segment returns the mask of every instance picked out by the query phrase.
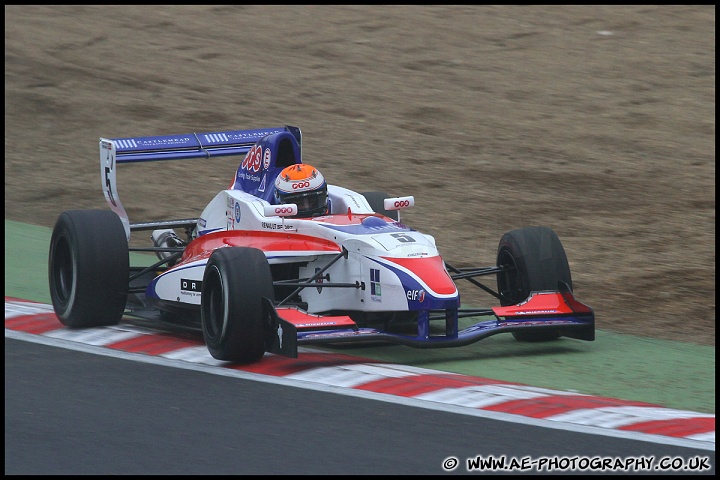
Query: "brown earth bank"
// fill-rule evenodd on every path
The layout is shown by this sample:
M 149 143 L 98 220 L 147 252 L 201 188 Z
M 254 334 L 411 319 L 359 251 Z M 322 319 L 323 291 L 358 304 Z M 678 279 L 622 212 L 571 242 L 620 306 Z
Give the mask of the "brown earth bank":
M 710 345 L 715 345 L 715 6 L 707 6 L 135 6 L 12 6 L 5 6 L 5 218 L 50 227 L 62 210 L 106 207 L 100 186 L 98 138 L 139 136 L 295 125 L 303 130 L 303 160 L 320 168 L 329 182 L 359 191 L 380 190 L 396 195 L 415 195 L 416 207 L 401 214 L 404 223 L 434 236 L 444 258 L 455 266 L 493 265 L 499 239 L 506 230 L 540 224 L 556 230 L 568 255 L 577 297 L 595 309 L 598 329 Z M 197 216 L 214 194 L 227 186 L 237 166 L 235 159 L 132 165 L 118 171 L 119 193 L 133 222 Z M 463 304 L 488 305 L 486 297 L 463 285 Z

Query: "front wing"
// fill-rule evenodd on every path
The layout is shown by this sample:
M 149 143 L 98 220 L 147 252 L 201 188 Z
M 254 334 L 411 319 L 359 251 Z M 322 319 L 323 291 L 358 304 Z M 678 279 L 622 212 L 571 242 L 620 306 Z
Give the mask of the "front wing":
M 560 291 L 532 292 L 526 301 L 516 305 L 503 307 L 494 307 L 484 313 L 494 316 L 494 319 L 479 322 L 461 330 L 458 329 L 458 310 L 445 310 L 445 328 L 443 334 L 431 333 L 429 312 L 421 312 L 418 321 L 418 330 L 415 336 L 384 331 L 376 328 L 360 328 L 347 316 L 326 316 L 309 314 L 295 307 L 276 308 L 268 299 L 263 299 L 266 311 L 270 318 L 266 335 L 266 351 L 297 359 L 297 345 L 346 343 L 351 342 L 385 342 L 405 345 L 417 348 L 440 348 L 465 346 L 499 333 L 539 331 L 553 330 L 563 336 L 590 341 L 595 339 L 594 313 L 592 309 L 576 300 L 571 291 Z

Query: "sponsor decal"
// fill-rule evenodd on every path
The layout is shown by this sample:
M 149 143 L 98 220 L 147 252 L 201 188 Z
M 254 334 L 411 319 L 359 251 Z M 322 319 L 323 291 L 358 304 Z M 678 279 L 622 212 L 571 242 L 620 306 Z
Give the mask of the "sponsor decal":
M 279 347 L 282 348 L 283 338 L 283 331 L 281 323 L 278 323 L 277 334 L 279 342 Z
M 264 152 L 263 159 L 263 167 L 266 171 L 269 168 L 270 164 L 271 156 L 271 152 L 270 148 L 266 148 Z
M 406 292 L 406 296 L 408 300 L 413 301 L 417 301 L 421 303 L 425 300 L 425 291 L 422 289 L 418 290 L 409 290 Z
M 246 155 L 241 164 L 241 170 L 258 173 L 259 172 L 262 160 L 262 147 L 256 144 Z M 259 177 L 256 177 L 258 180 L 259 182 Z
M 277 215 L 287 214 L 291 214 L 294 213 L 294 209 L 291 207 L 279 206 L 274 209 L 274 213 Z
M 552 325 L 564 325 L 573 324 L 573 322 L 568 320 L 546 320 L 544 321 L 541 320 L 537 321 L 508 321 L 500 322 L 496 325 L 499 327 L 516 326 L 529 326 Z
M 107 151 L 106 160 L 106 165 L 104 168 L 104 175 L 106 191 L 107 196 L 113 207 L 117 207 L 112 188 L 113 181 L 110 174 L 114 172 L 115 158 L 112 154 L 111 146 Z
M 512 313 L 515 315 L 525 315 L 546 314 L 557 313 L 557 309 L 539 309 L 537 310 L 526 310 L 516 311 Z
M 248 173 L 243 172 L 239 172 L 237 175 L 237 180 L 246 180 L 256 182 L 260 182 L 261 178 L 257 175 L 252 175 Z
M 181 279 L 181 290 L 188 291 L 200 292 L 202 288 L 202 281 L 189 279 Z
M 381 288 L 379 276 L 381 271 L 378 269 L 370 269 L 370 289 L 371 297 L 374 296 L 381 297 Z
M 245 132 L 241 131 L 235 132 L 225 132 L 229 140 L 241 140 L 261 138 L 275 133 L 282 132 L 282 129 L 274 129 L 272 130 L 262 130 Z
M 266 222 L 261 222 L 261 226 L 263 229 L 276 230 L 291 230 L 295 227 L 288 225 Z
M 305 336 L 304 338 L 313 338 L 320 337 L 324 338 L 331 337 L 339 337 L 354 336 L 371 335 L 379 333 L 377 330 L 366 331 L 360 330 L 355 331 L 342 331 L 322 333 L 312 333 Z
M 337 323 L 339 322 L 329 321 L 326 321 L 322 322 L 317 322 L 309 323 L 295 324 L 296 327 L 306 327 L 325 326 L 331 326 L 339 324 Z
M 205 228 L 206 224 L 206 220 L 202 217 L 198 219 L 198 226 L 201 228 Z
M 386 210 L 397 210 L 405 208 L 414 206 L 414 196 L 406 196 L 408 197 L 388 198 L 384 198 L 383 205 Z
M 241 219 L 241 212 L 240 205 L 237 201 L 235 204 L 234 211 L 234 215 L 236 223 L 239 223 Z
M 181 144 L 185 144 L 191 141 L 191 137 L 173 137 L 169 138 L 164 138 L 142 139 L 133 139 L 139 147 L 152 146 L 177 145 Z
M 266 180 L 267 174 L 263 174 L 262 180 L 260 186 L 258 187 L 258 191 L 263 192 L 265 191 L 266 187 Z
M 202 285 L 202 281 L 189 279 L 181 279 L 180 282 L 181 295 L 196 297 L 201 296 Z

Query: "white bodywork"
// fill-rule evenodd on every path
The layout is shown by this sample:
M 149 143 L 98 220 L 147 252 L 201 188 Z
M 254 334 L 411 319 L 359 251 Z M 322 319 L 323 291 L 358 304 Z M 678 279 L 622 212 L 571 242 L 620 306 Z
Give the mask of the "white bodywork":
M 457 290 L 442 292 L 433 291 L 432 286 L 403 266 L 395 263 L 392 259 L 428 259 L 439 256 L 433 237 L 413 230 L 386 217 L 375 215 L 364 196 L 345 188 L 329 185 L 328 194 L 331 207 L 330 215 L 308 219 L 286 218 L 278 215 L 264 216 L 272 208 L 268 202 L 240 190 L 224 190 L 217 194 L 204 210 L 198 222 L 196 238 L 222 231 L 227 238 L 230 231 L 253 232 L 260 236 L 271 236 L 273 240 L 272 248 L 263 249 L 270 264 L 300 263 L 299 278 L 309 278 L 332 262 L 343 249 L 347 250 L 347 257 L 334 262 L 324 273 L 325 281 L 336 283 L 357 283 L 365 288 L 322 288 L 322 283 L 306 288 L 300 292 L 301 299 L 308 304 L 308 312 L 317 313 L 335 310 L 353 310 L 371 312 L 408 310 L 410 302 L 418 300 L 418 295 L 429 295 L 437 299 L 457 298 Z M 200 289 L 207 258 L 193 261 L 186 257 L 182 263 L 159 276 L 147 289 L 160 299 L 200 305 Z M 332 250 L 312 248 L 306 245 L 299 236 L 305 236 L 323 240 L 338 247 Z M 415 202 L 411 196 L 391 200 L 391 206 L 410 206 Z M 292 211 L 291 205 L 281 211 Z

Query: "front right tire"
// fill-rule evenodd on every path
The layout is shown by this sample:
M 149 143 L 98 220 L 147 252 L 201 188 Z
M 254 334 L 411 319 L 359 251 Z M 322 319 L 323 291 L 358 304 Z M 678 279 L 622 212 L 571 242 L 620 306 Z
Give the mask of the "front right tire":
M 496 265 L 503 267 L 503 272 L 497 275 L 498 289 L 502 306 L 514 305 L 526 300 L 532 291 L 558 291 L 562 282 L 572 291 L 572 281 L 568 261 L 563 247 L 556 233 L 548 227 L 526 227 L 506 232 L 499 242 Z M 547 330 L 535 331 L 529 330 L 521 332 L 513 332 L 513 336 L 519 341 L 536 342 L 552 340 L 559 337 L 560 333 L 555 330 Z

